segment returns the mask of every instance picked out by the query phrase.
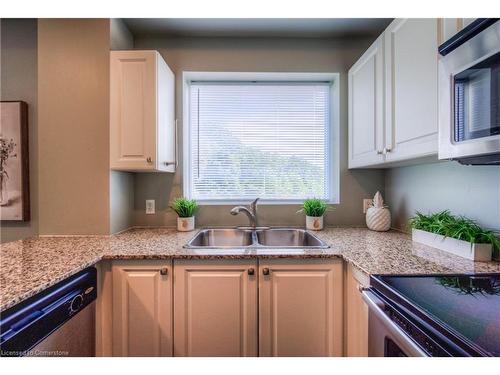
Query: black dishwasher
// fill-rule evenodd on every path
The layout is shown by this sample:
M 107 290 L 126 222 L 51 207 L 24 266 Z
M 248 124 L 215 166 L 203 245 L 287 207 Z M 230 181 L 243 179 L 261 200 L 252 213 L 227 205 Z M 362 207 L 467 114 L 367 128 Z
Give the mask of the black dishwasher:
M 95 300 L 97 296 L 97 273 L 95 267 L 89 267 L 1 313 L 0 318 L 0 356 L 62 356 L 83 357 L 95 355 Z

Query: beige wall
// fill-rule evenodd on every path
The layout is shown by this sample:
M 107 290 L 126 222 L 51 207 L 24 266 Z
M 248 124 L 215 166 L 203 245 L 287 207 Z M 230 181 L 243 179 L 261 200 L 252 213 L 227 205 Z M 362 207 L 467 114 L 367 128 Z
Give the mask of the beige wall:
M 33 19 L 2 19 L 1 24 L 1 56 L 0 69 L 1 75 L 0 96 L 1 100 L 22 100 L 28 103 L 29 149 L 30 191 L 31 220 L 27 222 L 2 222 L 0 226 L 0 242 L 6 242 L 38 235 L 38 196 L 37 133 L 37 21 Z
M 110 28 L 108 19 L 40 19 L 38 23 L 38 127 L 39 149 L 39 229 L 40 235 L 55 234 L 109 234 L 109 228 L 109 96 L 109 56 Z
M 371 43 L 371 39 L 352 39 L 345 41 L 314 39 L 232 38 L 182 38 L 136 37 L 134 41 L 134 49 L 158 49 L 176 75 L 176 108 L 177 116 L 182 125 L 182 71 L 248 71 L 277 72 L 340 72 L 340 94 L 341 158 L 340 162 L 341 174 L 341 204 L 336 206 L 336 210 L 327 214 L 325 222 L 329 225 L 363 225 L 362 199 L 373 196 L 376 190 L 382 190 L 384 185 L 384 176 L 382 171 L 347 171 L 347 72 L 349 68 Z M 175 177 L 167 174 L 138 174 L 134 175 L 135 185 L 134 224 L 139 225 L 174 225 L 176 216 L 168 207 L 169 200 L 182 194 L 182 156 L 181 163 Z M 276 225 L 303 225 L 304 217 L 296 212 L 299 206 L 292 205 L 260 206 L 261 224 Z M 202 206 L 198 214 L 197 225 L 233 225 L 246 223 L 246 218 L 229 215 L 230 206 Z M 145 199 L 155 199 L 157 211 L 156 215 L 144 215 Z M 178 144 L 182 146 L 182 135 Z

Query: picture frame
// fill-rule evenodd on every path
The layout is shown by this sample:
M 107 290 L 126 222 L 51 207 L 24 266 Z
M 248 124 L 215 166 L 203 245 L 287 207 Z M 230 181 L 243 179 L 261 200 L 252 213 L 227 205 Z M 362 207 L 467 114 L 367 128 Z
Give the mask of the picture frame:
M 0 219 L 2 222 L 9 221 L 30 221 L 29 160 L 28 121 L 28 104 L 23 101 L 0 101 Z

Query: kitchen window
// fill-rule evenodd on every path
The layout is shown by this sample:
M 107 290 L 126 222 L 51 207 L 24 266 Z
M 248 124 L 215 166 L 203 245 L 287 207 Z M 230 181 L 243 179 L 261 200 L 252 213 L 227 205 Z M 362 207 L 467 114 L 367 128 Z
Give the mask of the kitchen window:
M 184 73 L 184 195 L 206 204 L 241 203 L 260 197 L 264 203 L 297 203 L 309 197 L 318 197 L 333 203 L 338 203 L 338 74 L 246 73 Z

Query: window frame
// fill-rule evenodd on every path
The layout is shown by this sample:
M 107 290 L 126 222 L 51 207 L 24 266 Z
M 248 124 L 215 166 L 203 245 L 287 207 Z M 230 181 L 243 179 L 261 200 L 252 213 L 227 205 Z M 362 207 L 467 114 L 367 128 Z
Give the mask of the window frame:
M 205 72 L 183 71 L 182 75 L 183 89 L 183 105 L 182 128 L 183 141 L 182 174 L 182 190 L 185 197 L 191 199 L 192 188 L 190 168 L 191 164 L 191 143 L 190 137 L 191 131 L 189 118 L 190 108 L 190 93 L 191 83 L 195 81 L 242 83 L 251 81 L 264 82 L 328 82 L 330 89 L 329 118 L 327 132 L 327 155 L 329 168 L 327 169 L 328 189 L 326 202 L 330 204 L 340 204 L 340 198 L 340 111 L 340 73 L 271 73 L 237 72 Z M 205 199 L 196 201 L 201 205 L 230 205 L 247 204 L 248 200 L 220 199 Z M 281 205 L 300 204 L 303 199 L 286 199 L 282 200 L 270 199 L 261 199 L 258 204 L 271 205 Z

